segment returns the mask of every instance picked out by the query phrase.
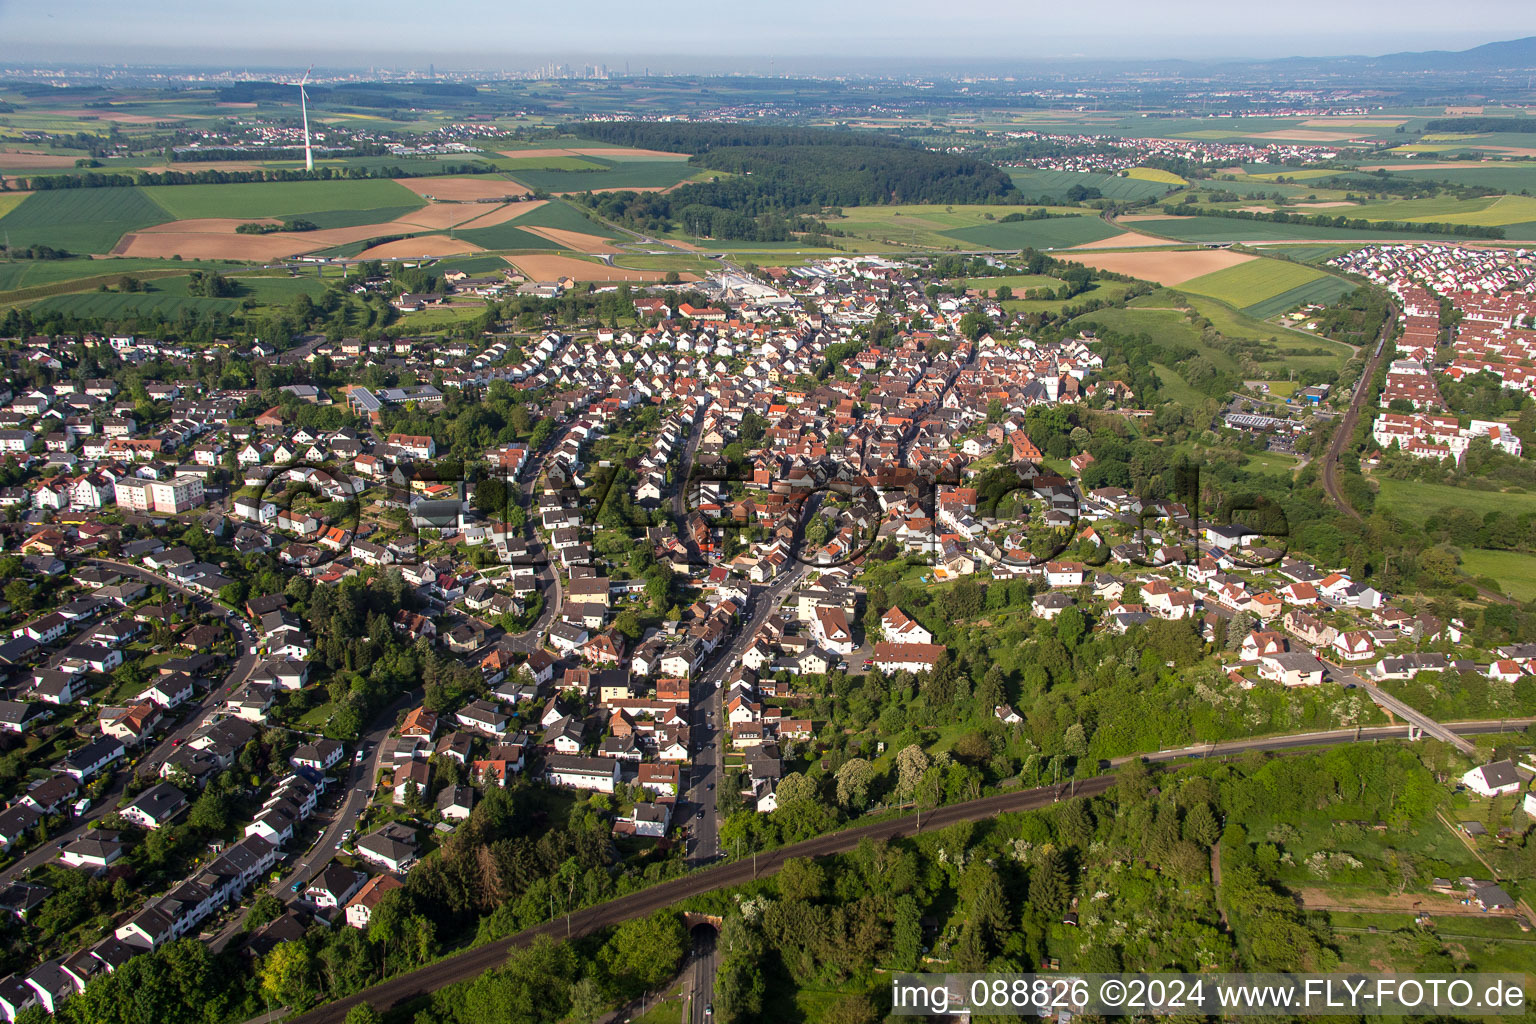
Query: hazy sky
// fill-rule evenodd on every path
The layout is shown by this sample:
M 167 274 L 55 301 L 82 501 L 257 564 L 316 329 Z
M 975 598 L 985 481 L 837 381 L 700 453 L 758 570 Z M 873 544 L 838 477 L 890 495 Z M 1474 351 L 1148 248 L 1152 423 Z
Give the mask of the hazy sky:
M 946 61 L 1082 57 L 1178 57 L 1374 54 L 1410 49 L 1455 49 L 1536 33 L 1536 3 L 1523 0 L 1289 0 L 1277 4 L 1222 0 L 1081 0 L 1075 3 L 1031 0 L 817 0 L 668 4 L 613 0 L 531 3 L 526 0 L 458 0 L 442 4 L 412 0 L 262 0 L 253 4 L 220 0 L 0 0 L 0 60 L 174 61 L 213 64 L 425 65 L 521 68 L 550 59 L 588 59 L 685 68 L 692 60 L 716 65 L 719 58 L 741 56 L 743 70 L 763 70 L 769 57 L 788 65 L 809 58 L 923 58 Z

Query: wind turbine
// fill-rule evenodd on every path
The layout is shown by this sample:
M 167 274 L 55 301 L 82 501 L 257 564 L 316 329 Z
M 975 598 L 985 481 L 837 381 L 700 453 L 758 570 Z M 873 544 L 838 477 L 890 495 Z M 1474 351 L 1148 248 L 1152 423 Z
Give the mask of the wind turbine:
M 304 140 L 306 171 L 313 171 L 313 160 L 307 114 L 307 96 L 304 86 L 310 74 L 313 70 L 313 66 L 306 70 L 300 83 L 298 83 L 301 99 L 301 113 L 303 120 Z

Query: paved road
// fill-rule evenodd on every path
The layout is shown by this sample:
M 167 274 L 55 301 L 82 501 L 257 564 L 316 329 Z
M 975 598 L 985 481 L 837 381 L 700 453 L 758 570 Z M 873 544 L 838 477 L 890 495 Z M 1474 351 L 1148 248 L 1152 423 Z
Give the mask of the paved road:
M 219 706 L 255 669 L 258 659 L 249 653 L 255 645 L 254 635 L 243 617 L 220 604 L 210 601 L 176 582 L 138 565 L 104 558 L 88 558 L 88 562 L 134 576 L 188 598 L 199 611 L 212 612 L 222 617 L 234 632 L 240 653 L 222 683 L 207 694 L 201 703 L 184 714 L 184 721 L 152 748 L 142 753 L 140 763 L 146 767 L 162 763 L 179 744 L 187 739 L 201 723 L 206 712 Z M 7 884 L 34 868 L 42 866 L 56 859 L 61 848 L 95 826 L 99 819 L 115 811 L 131 775 L 130 771 L 119 771 L 107 793 L 64 831 L 51 835 L 48 842 L 25 855 L 0 874 L 0 884 Z
M 287 903 L 302 901 L 303 889 L 330 864 L 339 850 L 344 832 L 354 829 L 370 802 L 373 782 L 377 777 L 383 754 L 383 741 L 394 728 L 399 712 L 414 705 L 420 698 L 420 690 L 413 690 L 402 695 L 375 718 L 353 749 L 365 749 L 369 752 L 360 764 L 352 757 L 336 767 L 334 787 L 344 787 L 342 802 L 322 818 L 327 824 L 315 841 L 281 876 L 266 887 L 266 891 Z M 209 942 L 214 951 L 218 952 L 239 935 L 249 906 L 248 902 L 232 916 Z M 302 881 L 303 885 L 295 893 L 293 885 Z
M 693 685 L 691 699 L 695 745 L 694 761 L 689 771 L 690 784 L 684 796 L 689 804 L 703 812 L 703 816 L 691 819 L 696 827 L 688 858 L 694 864 L 708 863 L 722 854 L 719 842 L 718 787 L 726 782 L 722 769 L 723 755 L 729 740 L 729 731 L 723 712 L 723 680 L 737 664 L 761 626 L 778 608 L 781 600 L 809 572 L 809 567 L 797 561 L 770 584 L 749 594 L 747 617 L 728 644 L 720 647 L 706 660 Z
M 701 926 L 695 929 L 692 962 L 689 970 L 691 994 L 688 1019 L 694 1024 L 711 1024 L 713 1008 L 713 984 L 718 971 L 717 934 L 713 927 Z
M 777 873 L 785 859 L 848 852 L 866 839 L 881 840 L 916 834 L 917 816 L 911 815 L 838 831 L 744 859 L 716 864 L 661 884 L 550 921 L 504 939 L 476 947 L 295 1017 L 295 1024 L 339 1024 L 353 1005 L 365 1000 L 381 1011 L 407 1000 L 470 979 L 504 963 L 510 949 L 524 947 L 542 935 L 561 940 L 648 915 L 685 899 Z M 1114 785 L 1115 775 L 1102 775 L 1079 782 L 997 795 L 935 809 L 924 815 L 924 826 L 932 830 L 1007 813 L 1042 808 L 1067 797 L 1100 795 Z M 1408 734 L 1406 725 L 1354 730 L 1340 730 L 1201 745 L 1137 756 L 1155 764 L 1192 757 L 1224 756 L 1254 750 L 1268 751 L 1403 738 Z M 1532 719 L 1459 723 L 1456 731 L 1466 734 L 1487 734 L 1525 727 Z M 1132 757 L 1113 759 L 1112 764 L 1124 764 Z

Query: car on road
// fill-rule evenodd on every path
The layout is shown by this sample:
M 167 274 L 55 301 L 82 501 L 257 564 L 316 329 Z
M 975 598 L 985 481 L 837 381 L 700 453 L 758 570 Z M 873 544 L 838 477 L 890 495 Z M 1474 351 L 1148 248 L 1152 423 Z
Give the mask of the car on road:
M 703 808 L 700 808 L 695 815 L 696 819 L 702 819 L 705 813 Z
M 706 1018 L 712 1017 L 713 1013 L 713 1009 L 712 1004 L 708 1004 L 705 1008 L 704 1014 Z
M 290 887 L 291 892 L 297 894 L 303 889 L 304 885 L 303 880 L 294 882 Z

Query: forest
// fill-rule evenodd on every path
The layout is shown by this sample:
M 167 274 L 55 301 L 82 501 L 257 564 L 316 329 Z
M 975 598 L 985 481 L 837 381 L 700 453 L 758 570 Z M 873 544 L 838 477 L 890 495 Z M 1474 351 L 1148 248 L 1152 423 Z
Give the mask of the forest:
M 805 223 L 803 216 L 831 207 L 912 203 L 989 203 L 1019 201 L 1012 180 L 997 167 L 971 157 L 932 152 L 900 138 L 827 129 L 765 128 L 735 125 L 632 122 L 580 124 L 571 129 L 582 137 L 619 144 L 692 153 L 691 163 L 723 174 L 718 180 L 687 184 L 668 194 L 625 192 L 583 198 L 603 216 L 639 230 L 655 232 L 677 227 L 696 235 L 759 241 L 783 241 L 793 232 L 826 230 L 824 225 Z

